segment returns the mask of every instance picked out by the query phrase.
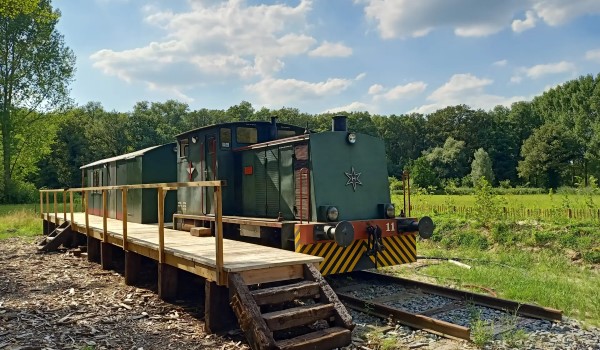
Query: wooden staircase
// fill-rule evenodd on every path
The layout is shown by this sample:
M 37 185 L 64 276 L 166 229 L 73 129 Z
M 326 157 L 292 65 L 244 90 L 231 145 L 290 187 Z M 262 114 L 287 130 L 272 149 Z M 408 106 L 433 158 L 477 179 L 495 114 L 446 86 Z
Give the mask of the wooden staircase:
M 241 328 L 244 332 L 251 347 L 256 350 L 270 349 L 301 350 L 332 349 L 349 345 L 351 341 L 351 331 L 354 327 L 350 315 L 331 288 L 313 265 L 304 265 L 304 280 L 287 281 L 287 283 L 265 288 L 249 288 L 239 274 L 230 273 L 229 280 L 230 301 L 233 310 L 238 319 Z
M 47 236 L 38 244 L 38 250 L 47 252 L 55 250 L 59 248 L 61 244 L 66 244 L 72 240 L 73 234 L 71 228 L 71 224 L 69 221 L 65 221 L 57 227 Z

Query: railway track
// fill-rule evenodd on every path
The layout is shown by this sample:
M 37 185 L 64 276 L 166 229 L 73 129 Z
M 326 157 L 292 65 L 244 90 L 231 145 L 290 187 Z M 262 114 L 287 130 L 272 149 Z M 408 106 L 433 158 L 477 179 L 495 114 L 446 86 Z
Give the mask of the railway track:
M 481 322 L 492 328 L 494 337 L 517 327 L 524 327 L 538 319 L 553 321 L 562 321 L 562 311 L 508 300 L 486 295 L 479 294 L 367 271 L 359 271 L 343 276 L 330 276 L 328 280 L 341 301 L 350 308 L 414 328 L 421 329 L 443 336 L 471 340 L 472 321 Z

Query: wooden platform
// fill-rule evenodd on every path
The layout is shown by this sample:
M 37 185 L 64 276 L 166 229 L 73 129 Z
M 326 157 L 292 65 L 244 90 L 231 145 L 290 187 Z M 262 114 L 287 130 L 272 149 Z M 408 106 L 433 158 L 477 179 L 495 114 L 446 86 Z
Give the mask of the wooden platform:
M 225 273 L 236 272 L 242 276 L 247 284 L 252 284 L 297 278 L 303 276 L 303 264 L 318 264 L 323 258 L 249 243 L 223 239 L 223 269 Z M 185 231 L 180 231 L 164 228 L 164 263 L 201 276 L 210 281 L 217 281 L 216 270 L 216 264 L 215 237 L 194 237 Z M 158 226 L 149 224 L 140 224 L 129 222 L 127 226 L 127 234 L 126 251 L 136 253 L 158 261 L 159 253 L 159 241 Z M 89 222 L 89 228 L 88 237 L 108 243 L 119 248 L 123 248 L 123 224 L 121 220 L 107 218 L 107 237 L 103 238 L 103 217 L 88 214 Z M 86 235 L 85 213 L 75 213 L 72 225 L 73 230 Z M 59 224 L 65 221 L 59 213 L 56 222 L 53 214 L 49 214 L 46 220 Z

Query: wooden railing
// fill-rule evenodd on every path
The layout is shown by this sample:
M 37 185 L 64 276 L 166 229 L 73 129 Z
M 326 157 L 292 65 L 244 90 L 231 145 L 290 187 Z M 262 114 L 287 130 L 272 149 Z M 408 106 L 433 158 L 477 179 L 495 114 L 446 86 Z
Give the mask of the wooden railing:
M 69 200 L 70 223 L 76 227 L 74 220 L 74 193 L 82 193 L 83 207 L 85 215 L 85 234 L 90 236 L 89 217 L 89 192 L 94 191 L 102 191 L 102 241 L 108 244 L 108 235 L 107 226 L 108 212 L 107 197 L 108 191 L 121 191 L 122 199 L 122 219 L 123 229 L 122 238 L 124 251 L 128 251 L 127 226 L 127 191 L 134 189 L 157 189 L 158 219 L 158 236 L 159 240 L 158 255 L 158 263 L 165 263 L 164 240 L 164 204 L 166 193 L 170 190 L 176 190 L 182 187 L 214 187 L 215 218 L 216 266 L 216 275 L 217 283 L 226 284 L 225 275 L 223 271 L 223 236 L 222 213 L 222 187 L 226 185 L 224 181 L 199 181 L 195 182 L 142 184 L 134 185 L 105 186 L 63 189 L 40 189 L 40 206 L 41 218 L 50 221 L 50 203 L 50 195 L 53 195 L 54 224 L 58 224 L 58 196 L 62 192 L 63 208 L 63 221 L 67 221 L 67 192 Z

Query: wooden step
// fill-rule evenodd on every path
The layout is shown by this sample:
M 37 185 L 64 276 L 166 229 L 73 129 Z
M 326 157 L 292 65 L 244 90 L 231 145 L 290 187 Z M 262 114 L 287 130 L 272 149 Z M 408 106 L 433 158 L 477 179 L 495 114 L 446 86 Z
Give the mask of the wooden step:
M 309 297 L 315 297 L 319 295 L 319 285 L 317 282 L 307 281 L 302 281 L 297 283 L 286 285 L 262 289 L 255 290 L 251 292 L 257 304 L 257 305 L 276 304 L 291 301 L 298 298 Z
M 303 306 L 262 314 L 262 316 L 270 330 L 273 331 L 285 329 L 310 324 L 318 320 L 328 318 L 334 315 L 334 306 L 331 304 L 316 304 L 312 305 Z
M 332 349 L 347 346 L 351 341 L 351 331 L 341 327 L 333 327 L 326 329 L 317 331 L 293 338 L 284 340 L 277 342 L 278 348 L 282 350 L 303 350 Z

